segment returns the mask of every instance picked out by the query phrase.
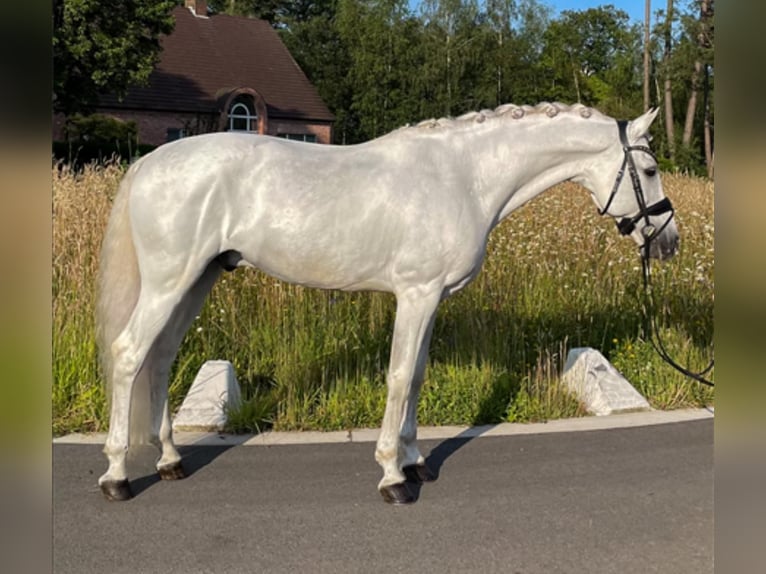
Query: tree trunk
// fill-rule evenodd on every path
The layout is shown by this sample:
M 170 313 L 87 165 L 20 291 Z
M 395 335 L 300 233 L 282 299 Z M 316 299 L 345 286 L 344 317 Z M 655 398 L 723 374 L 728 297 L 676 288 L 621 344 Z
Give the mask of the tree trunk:
M 714 144 L 712 135 L 710 81 L 711 64 L 706 64 L 704 70 L 704 83 L 703 87 L 704 107 L 704 137 L 705 155 L 708 175 L 712 180 L 714 177 Z M 713 48 L 712 30 L 714 14 L 713 13 L 713 0 L 703 0 L 702 9 L 706 25 L 703 29 L 705 34 L 704 41 L 704 45 L 708 50 Z
M 665 110 L 666 130 L 668 145 L 669 156 L 671 160 L 675 157 L 675 142 L 673 113 L 672 90 L 670 68 L 670 63 L 672 48 L 672 31 L 673 9 L 673 0 L 667 0 L 666 24 L 664 34 L 664 53 L 663 58 L 665 65 L 665 73 L 664 92 Z
M 451 53 L 450 42 L 451 38 L 448 32 L 446 39 L 446 73 L 447 95 L 447 104 L 446 115 L 451 117 L 452 111 L 452 97 L 451 74 Z
M 699 51 L 694 63 L 694 68 L 691 78 L 691 91 L 688 104 L 682 140 L 684 146 L 689 146 L 692 138 L 699 89 L 700 79 L 703 69 L 703 65 L 701 58 L 703 52 L 707 46 L 706 29 L 706 21 L 708 9 L 708 0 L 701 0 L 697 39 L 697 47 Z
M 709 178 L 713 179 L 714 175 L 713 153 L 712 140 L 710 117 L 709 79 L 709 70 L 706 65 L 705 69 L 703 93 L 704 103 L 703 111 L 704 115 L 704 144 L 705 158 L 708 176 Z
M 498 107 L 501 103 L 502 95 L 502 71 L 501 64 L 503 52 L 503 32 L 501 29 L 498 33 L 498 56 L 496 59 L 496 104 Z
M 577 98 L 577 103 L 581 103 L 581 96 L 578 75 L 578 71 L 575 65 L 574 60 L 570 51 L 570 60 L 572 69 L 574 84 L 576 92 Z
M 694 64 L 694 69 L 691 78 L 691 89 L 687 107 L 684 128 L 682 136 L 682 144 L 687 147 L 690 145 L 693 131 L 698 94 L 699 77 L 702 69 L 702 63 L 697 59 Z
M 643 86 L 644 112 L 648 111 L 650 104 L 650 26 L 651 0 L 645 0 L 645 14 L 644 37 L 643 71 Z

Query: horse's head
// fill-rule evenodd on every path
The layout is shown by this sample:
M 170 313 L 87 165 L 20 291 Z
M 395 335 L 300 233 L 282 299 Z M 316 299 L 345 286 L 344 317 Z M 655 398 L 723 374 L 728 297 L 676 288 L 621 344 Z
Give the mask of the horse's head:
M 588 177 L 590 189 L 602 215 L 607 214 L 614 218 L 622 235 L 630 235 L 641 249 L 641 256 L 667 260 L 676 253 L 680 237 L 673 217 L 674 211 L 669 199 L 664 195 L 656 157 L 649 147 L 648 131 L 657 114 L 656 108 L 631 121 L 617 121 L 614 143 L 607 148 Z

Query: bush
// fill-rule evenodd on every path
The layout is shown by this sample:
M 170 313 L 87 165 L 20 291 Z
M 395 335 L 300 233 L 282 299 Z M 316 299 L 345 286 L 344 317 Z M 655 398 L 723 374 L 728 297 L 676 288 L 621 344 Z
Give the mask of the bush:
M 101 163 L 108 161 L 129 162 L 134 158 L 147 153 L 155 148 L 138 142 L 138 128 L 134 121 L 125 121 L 99 114 L 85 116 L 78 114 L 69 118 L 64 128 L 65 141 L 53 141 L 53 155 L 55 160 L 64 162 L 78 168 L 94 161 Z

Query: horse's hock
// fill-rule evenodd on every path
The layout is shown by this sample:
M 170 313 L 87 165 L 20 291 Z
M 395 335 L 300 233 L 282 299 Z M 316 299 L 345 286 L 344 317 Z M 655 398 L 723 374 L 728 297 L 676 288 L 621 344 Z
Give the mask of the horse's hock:
M 241 401 L 241 391 L 232 365 L 229 361 L 221 360 L 212 360 L 204 363 L 195 378 L 173 422 L 173 431 L 204 431 L 209 432 L 222 431 L 227 423 L 227 410 L 238 407 Z
M 562 380 L 564 384 L 585 406 L 589 413 L 597 415 L 606 415 L 629 412 L 651 410 L 649 403 L 617 370 L 600 352 L 592 348 L 587 347 L 571 349 L 567 357 Z

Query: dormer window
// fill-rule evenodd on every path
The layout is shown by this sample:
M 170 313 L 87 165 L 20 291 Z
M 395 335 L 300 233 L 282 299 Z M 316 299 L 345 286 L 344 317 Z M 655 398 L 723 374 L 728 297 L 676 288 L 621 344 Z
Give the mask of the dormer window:
M 226 131 L 262 134 L 268 133 L 268 111 L 265 102 L 258 92 L 248 87 L 242 87 L 222 92 L 217 93 L 217 106 L 220 111 L 218 127 L 218 131 Z
M 229 112 L 229 123 L 228 127 L 229 131 L 251 132 L 258 133 L 258 116 L 245 101 L 234 101 Z

